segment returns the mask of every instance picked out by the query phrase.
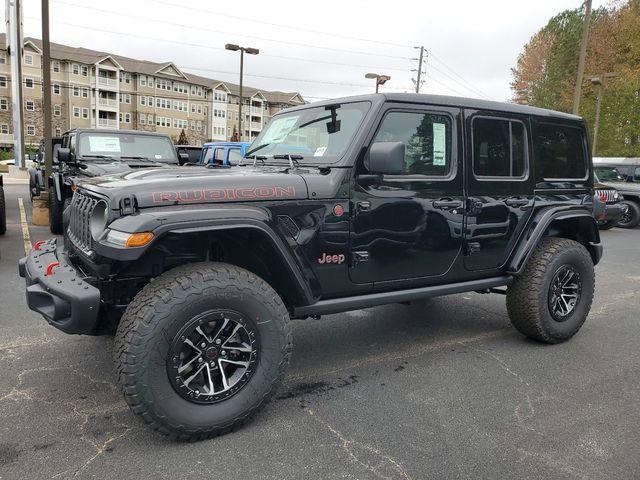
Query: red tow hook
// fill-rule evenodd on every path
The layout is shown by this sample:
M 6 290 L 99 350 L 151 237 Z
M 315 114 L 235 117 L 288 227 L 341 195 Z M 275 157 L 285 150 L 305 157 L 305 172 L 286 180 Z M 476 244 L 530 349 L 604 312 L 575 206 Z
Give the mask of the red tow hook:
M 34 243 L 33 249 L 36 251 L 38 251 L 41 245 L 42 245 L 47 242 L 44 240 L 40 240 Z
M 45 273 L 45 276 L 49 276 L 53 274 L 53 269 L 58 266 L 59 266 L 59 262 L 52 262 L 47 265 Z

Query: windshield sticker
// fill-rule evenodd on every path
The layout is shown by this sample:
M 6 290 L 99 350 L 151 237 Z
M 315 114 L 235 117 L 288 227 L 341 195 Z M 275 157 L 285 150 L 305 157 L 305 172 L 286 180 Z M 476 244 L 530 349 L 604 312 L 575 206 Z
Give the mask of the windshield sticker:
M 326 151 L 327 149 L 327 147 L 318 147 L 314 153 L 313 157 L 322 157 Z
M 156 159 L 162 159 L 162 155 L 156 154 L 154 155 Z
M 273 143 L 282 143 L 287 136 L 294 128 L 294 126 L 298 120 L 298 116 L 289 117 L 283 118 L 272 121 L 265 134 L 262 140 L 262 144 Z
M 446 163 L 446 125 L 442 123 L 433 123 L 433 166 L 444 166 Z
M 91 152 L 106 152 L 119 153 L 121 152 L 120 141 L 119 137 L 90 136 L 89 139 L 89 143 Z

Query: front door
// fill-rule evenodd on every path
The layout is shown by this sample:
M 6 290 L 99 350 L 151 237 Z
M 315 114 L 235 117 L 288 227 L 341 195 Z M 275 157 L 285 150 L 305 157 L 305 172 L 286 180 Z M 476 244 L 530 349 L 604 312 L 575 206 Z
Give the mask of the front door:
M 422 280 L 446 274 L 461 250 L 464 212 L 463 173 L 459 160 L 461 145 L 459 138 L 461 115 L 460 109 L 436 107 L 430 108 L 413 105 L 387 107 L 381 114 L 377 130 L 373 133 L 371 142 L 402 142 L 406 145 L 404 171 L 397 175 L 373 175 L 365 169 L 367 152 L 356 166 L 354 187 L 352 193 L 352 213 L 350 239 L 350 277 L 353 282 L 382 284 L 388 282 L 400 287 L 403 281 L 418 283 Z
M 534 200 L 534 175 L 530 172 L 531 140 L 529 119 L 525 116 L 497 114 L 466 109 L 465 114 L 467 145 L 467 178 L 468 192 L 465 231 L 465 268 L 469 270 L 497 269 L 505 264 L 533 210 Z

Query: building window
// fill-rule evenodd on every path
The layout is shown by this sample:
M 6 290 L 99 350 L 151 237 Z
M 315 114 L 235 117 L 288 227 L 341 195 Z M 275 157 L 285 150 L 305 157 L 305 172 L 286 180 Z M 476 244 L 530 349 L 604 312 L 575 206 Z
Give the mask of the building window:
M 80 107 L 73 107 L 73 116 L 76 118 L 80 118 L 80 111 L 81 113 Z
M 119 99 L 120 103 L 124 103 L 129 104 L 131 103 L 131 94 L 127 93 L 120 93 L 119 95 Z
M 9 133 L 9 129 L 8 124 L 4 123 L 0 125 L 0 133 L 4 134 L 8 134 Z
M 146 123 L 146 114 L 141 114 L 139 117 L 139 122 L 141 125 L 145 125 Z
M 124 122 L 127 123 L 131 123 L 131 114 L 129 113 L 125 113 L 124 116 Z
M 0 98 L 0 110 L 8 110 L 8 101 L 6 98 L 2 98 L 1 100 Z
M 33 78 L 29 77 L 24 77 L 24 84 L 26 88 L 34 89 L 34 82 Z
M 82 108 L 82 118 L 87 119 L 89 118 L 89 109 L 87 108 Z
M 88 76 L 88 72 L 89 72 L 88 66 L 84 65 L 82 65 L 81 70 L 81 74 L 86 77 Z
M 80 97 L 80 88 L 76 86 L 74 86 L 73 89 L 73 96 L 76 97 Z
M 73 63 L 72 66 L 72 73 L 75 75 L 79 75 L 80 69 L 80 68 L 79 64 L 75 63 Z
M 89 96 L 89 89 L 87 88 L 82 88 L 82 97 L 84 98 L 88 98 Z
M 61 105 L 54 105 L 53 110 L 53 115 L 56 116 L 61 116 Z
M 0 54 L 0 64 L 6 64 L 6 55 L 4 51 L 1 51 Z
M 131 84 L 131 74 L 127 72 L 120 72 L 120 76 L 119 79 L 121 83 Z
M 58 61 L 53 61 L 52 64 L 52 71 L 56 73 L 59 73 L 61 70 L 60 62 Z
M 61 93 L 61 86 L 58 84 L 54 84 L 52 85 L 53 93 L 56 95 L 60 95 Z
M 60 127 L 56 127 L 55 129 L 55 133 L 53 134 L 57 137 L 61 137 L 62 136 L 62 132 Z
M 153 125 L 154 121 L 154 119 L 153 114 L 148 114 L 147 117 L 147 124 L 149 125 Z
M 173 89 L 175 92 L 182 93 L 188 93 L 188 91 L 186 85 L 183 84 L 178 82 L 174 82 Z
M 155 84 L 156 88 L 158 89 L 170 91 L 172 90 L 172 82 L 168 80 L 160 79 L 156 79 Z
M 25 109 L 28 111 L 34 111 L 35 109 L 35 105 L 34 101 L 30 100 L 26 100 L 25 103 Z
M 35 136 L 35 126 L 33 125 L 27 125 L 26 128 L 26 132 L 27 136 Z
M 139 84 L 142 86 L 146 86 L 147 84 L 147 79 L 146 75 L 139 75 Z
M 32 66 L 33 64 L 33 56 L 30 54 L 25 54 L 24 57 L 24 64 L 27 66 Z
M 0 76 L 0 87 L 5 88 L 7 87 L 7 77 L 5 76 Z

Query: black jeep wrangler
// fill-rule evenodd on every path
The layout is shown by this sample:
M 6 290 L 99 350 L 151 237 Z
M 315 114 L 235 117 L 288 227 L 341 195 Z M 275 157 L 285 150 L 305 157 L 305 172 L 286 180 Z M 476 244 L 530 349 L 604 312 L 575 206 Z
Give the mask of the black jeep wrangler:
M 223 433 L 241 424 L 264 406 L 282 380 L 292 349 L 291 320 L 469 291 L 505 293 L 508 313 L 515 327 L 526 336 L 546 343 L 562 343 L 581 329 L 590 309 L 594 291 L 594 267 L 603 253 L 593 212 L 593 173 L 584 121 L 572 115 L 516 105 L 441 96 L 406 94 L 382 94 L 347 98 L 293 108 L 279 113 L 258 136 L 244 166 L 228 169 L 149 169 L 82 181 L 72 198 L 66 250 L 54 240 L 39 242 L 18 267 L 26 281 L 28 305 L 54 326 L 68 333 L 95 334 L 115 330 L 115 364 L 127 403 L 153 428 L 176 439 L 200 439 Z
M 89 178 L 145 168 L 178 165 L 179 161 L 176 151 L 169 136 L 157 133 L 125 130 L 95 129 L 74 129 L 64 134 L 61 139 L 54 139 L 53 172 L 48 176 L 49 196 L 49 220 L 51 233 L 61 234 L 63 230 L 63 212 L 70 203 L 74 191 L 79 181 Z M 42 160 L 39 164 L 40 168 L 30 174 L 30 182 L 37 186 L 45 165 Z M 38 187 L 32 194 L 39 194 L 43 187 Z

